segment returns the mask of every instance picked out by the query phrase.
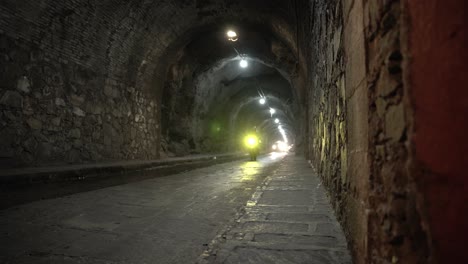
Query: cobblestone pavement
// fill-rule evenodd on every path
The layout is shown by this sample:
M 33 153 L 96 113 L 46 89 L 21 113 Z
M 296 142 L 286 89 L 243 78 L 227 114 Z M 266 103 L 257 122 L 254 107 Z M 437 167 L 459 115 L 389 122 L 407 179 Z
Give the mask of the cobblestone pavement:
M 305 160 L 299 157 L 289 156 L 272 175 L 267 176 L 263 183 L 259 186 L 251 198 L 237 216 L 236 223 L 222 231 L 210 244 L 208 249 L 200 256 L 198 263 L 311 263 L 317 264 L 324 263 L 352 263 L 348 250 L 345 237 L 335 217 L 325 192 L 318 177 L 314 175 Z
M 323 190 L 303 159 L 289 156 L 282 161 L 266 155 L 257 162 L 240 161 L 221 164 L 174 175 L 86 192 L 55 199 L 44 200 L 0 211 L 0 263 L 114 263 L 193 263 L 197 262 L 220 263 L 350 263 L 345 241 L 336 222 Z

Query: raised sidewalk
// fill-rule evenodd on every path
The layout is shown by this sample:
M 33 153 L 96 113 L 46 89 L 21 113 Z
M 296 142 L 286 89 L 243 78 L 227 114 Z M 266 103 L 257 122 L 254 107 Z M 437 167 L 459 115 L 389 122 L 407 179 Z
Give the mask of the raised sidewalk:
M 198 259 L 198 264 L 218 263 L 229 264 L 240 263 L 244 264 L 273 263 L 296 263 L 351 264 L 352 260 L 348 250 L 345 236 L 335 216 L 325 190 L 318 176 L 309 166 L 304 158 L 288 155 L 277 170 L 272 174 L 266 177 L 262 184 L 256 188 L 255 192 L 238 215 L 234 223 L 224 229 L 209 245 L 207 249 Z
M 37 200 L 57 197 L 65 195 L 107 187 L 160 176 L 164 176 L 220 163 L 232 161 L 247 158 L 246 153 L 229 153 L 227 154 L 197 155 L 156 160 L 150 160 L 144 161 L 140 160 L 107 162 L 88 164 L 20 168 L 0 170 L 0 209 Z

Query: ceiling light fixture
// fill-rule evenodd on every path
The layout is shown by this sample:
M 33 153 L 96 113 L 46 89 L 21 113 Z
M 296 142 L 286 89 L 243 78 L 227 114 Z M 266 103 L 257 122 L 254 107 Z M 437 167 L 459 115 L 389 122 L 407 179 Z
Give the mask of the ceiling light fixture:
M 233 41 L 237 41 L 238 39 L 237 33 L 235 31 L 229 30 L 228 30 L 226 34 L 228 38 L 228 40 Z

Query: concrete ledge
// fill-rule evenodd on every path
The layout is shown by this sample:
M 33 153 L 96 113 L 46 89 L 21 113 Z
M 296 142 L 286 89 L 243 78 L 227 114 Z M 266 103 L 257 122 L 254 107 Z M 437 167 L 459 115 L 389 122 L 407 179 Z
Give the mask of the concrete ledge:
M 45 167 L 35 167 L 15 169 L 0 170 L 0 185 L 45 183 L 50 182 L 56 182 L 74 180 L 82 180 L 87 178 L 100 177 L 105 177 L 117 174 L 125 174 L 144 171 L 148 172 L 160 169 L 167 169 L 174 166 L 189 165 L 207 165 L 245 158 L 247 154 L 235 153 L 228 154 L 212 155 L 200 155 L 185 157 L 156 160 L 142 161 L 128 161 L 90 164 L 61 166 Z
M 4 209 L 10 207 L 43 199 L 47 199 L 59 197 L 132 182 L 175 174 L 194 169 L 237 160 L 242 159 L 247 160 L 247 154 L 235 153 L 230 154 L 214 155 L 201 155 L 160 160 L 142 161 L 130 161 L 106 163 L 63 166 L 16 169 L 12 169 L 0 171 L 0 209 Z

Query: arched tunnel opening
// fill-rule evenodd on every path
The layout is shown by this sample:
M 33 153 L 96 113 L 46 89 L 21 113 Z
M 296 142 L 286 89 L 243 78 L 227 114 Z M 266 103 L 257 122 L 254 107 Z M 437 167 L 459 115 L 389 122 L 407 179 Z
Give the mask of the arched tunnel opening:
M 164 101 L 161 106 L 162 130 L 162 156 L 180 156 L 197 153 L 218 153 L 242 150 L 242 136 L 250 131 L 256 130 L 267 139 L 265 143 L 275 140 L 283 140 L 282 136 L 278 137 L 278 125 L 286 126 L 290 138 L 294 141 L 293 127 L 297 127 L 300 121 L 296 119 L 294 114 L 300 111 L 296 88 L 292 87 L 291 78 L 292 67 L 278 61 L 279 56 L 288 57 L 292 54 L 275 54 L 272 49 L 273 45 L 281 45 L 281 42 L 267 33 L 267 29 L 250 25 L 236 26 L 236 41 L 229 40 L 227 33 L 232 27 L 225 24 L 221 27 L 205 27 L 190 33 L 195 36 L 188 43 L 173 51 L 178 57 L 175 63 L 170 66 L 163 92 Z M 244 68 L 240 65 L 241 60 L 248 65 Z M 276 129 L 272 126 L 278 118 Z M 266 102 L 258 103 L 263 97 Z
M 193 0 L 112 0 L 100 1 L 78 0 L 52 1 L 5 0 L 0 3 L 0 247 L 0 263 L 246 263 L 468 263 L 464 251 L 464 234 L 468 232 L 466 161 L 468 98 L 464 77 L 467 70 L 465 5 L 462 0 L 390 1 L 336 0 Z M 262 140 L 258 161 L 248 162 L 244 138 L 254 132 Z M 278 143 L 288 146 L 279 153 Z

